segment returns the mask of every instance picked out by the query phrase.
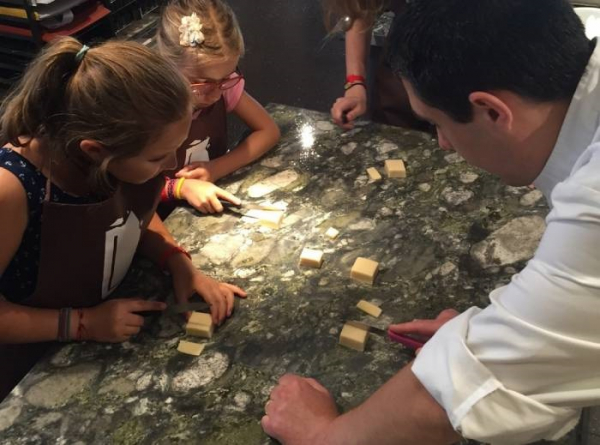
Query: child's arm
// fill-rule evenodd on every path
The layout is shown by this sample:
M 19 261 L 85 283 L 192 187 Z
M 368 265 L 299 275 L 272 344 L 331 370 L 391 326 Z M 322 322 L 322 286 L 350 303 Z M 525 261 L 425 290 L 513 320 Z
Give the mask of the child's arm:
M 86 329 L 84 339 L 113 342 L 125 340 L 138 332 L 143 323 L 143 318 L 134 313 L 138 311 L 159 310 L 165 309 L 163 303 L 138 300 L 113 300 L 86 310 L 83 323 Z M 0 296 L 0 343 L 13 344 L 50 341 L 58 340 L 59 310 L 33 308 L 9 302 Z M 0 228 L 0 277 L 4 272 L 20 246 L 28 220 L 26 195 L 21 183 L 13 174 L 4 169 L 0 169 Z M 82 312 L 74 310 L 70 319 L 70 337 L 74 340 L 77 336 L 80 316 Z
M 259 158 L 272 148 L 280 140 L 280 131 L 277 125 L 265 109 L 252 97 L 245 91 L 233 111 L 253 132 L 236 147 L 223 156 L 204 164 L 209 173 L 208 178 L 201 178 L 213 182 L 245 166 Z M 190 164 L 189 168 L 185 168 L 176 176 L 191 178 L 195 177 L 192 173 L 195 164 Z
M 175 295 L 178 302 L 186 302 L 193 293 L 201 295 L 210 306 L 213 320 L 216 324 L 221 324 L 225 318 L 232 314 L 235 295 L 246 298 L 246 293 L 238 287 L 227 283 L 221 283 L 201 273 L 193 264 L 187 253 L 179 247 L 164 225 L 160 218 L 155 214 L 149 225 L 147 230 L 142 239 L 139 248 L 140 252 L 170 272 L 172 276 Z
M 346 71 L 347 75 L 357 75 L 366 78 L 367 74 L 367 64 L 369 53 L 372 30 L 364 20 L 359 18 L 355 20 L 350 30 L 345 33 L 346 61 Z M 365 85 L 356 85 L 345 91 L 344 95 L 336 100 L 331 109 L 331 114 L 333 119 L 336 124 L 345 129 L 349 129 L 353 128 L 355 119 L 364 114 L 367 110 L 367 90 Z
M 0 222 L 0 272 L 0 276 L 4 273 L 18 249 L 27 225 L 28 218 L 27 211 L 27 200 L 24 188 L 19 180 L 12 173 L 0 168 Z M 19 343 L 54 340 L 57 336 L 58 310 L 33 309 L 28 307 L 14 304 L 0 298 L 0 343 Z

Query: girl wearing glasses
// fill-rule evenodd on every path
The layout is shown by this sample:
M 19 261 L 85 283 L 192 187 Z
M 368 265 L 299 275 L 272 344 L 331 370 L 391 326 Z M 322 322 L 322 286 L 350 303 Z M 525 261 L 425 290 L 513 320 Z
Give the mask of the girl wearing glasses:
M 244 41 L 236 18 L 231 8 L 220 0 L 174 0 L 165 9 L 161 18 L 157 37 L 158 49 L 161 54 L 174 62 L 189 81 L 193 92 L 194 110 L 192 125 L 187 139 L 178 151 L 178 168 L 172 172 L 174 177 L 167 181 L 163 195 L 163 209 L 165 215 L 174 208 L 174 201 L 185 200 L 193 207 L 204 213 L 222 212 L 223 208 L 218 199 L 222 198 L 239 205 L 239 199 L 212 184 L 217 180 L 260 158 L 278 142 L 280 135 L 279 129 L 265 109 L 244 90 L 245 81 L 237 65 L 244 52 Z M 227 151 L 227 115 L 230 111 L 234 113 L 253 131 L 233 150 Z

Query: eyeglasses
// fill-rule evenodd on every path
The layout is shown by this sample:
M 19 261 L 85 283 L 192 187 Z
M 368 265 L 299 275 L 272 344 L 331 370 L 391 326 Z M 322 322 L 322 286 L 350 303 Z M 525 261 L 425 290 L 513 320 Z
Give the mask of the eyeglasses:
M 237 67 L 234 72 L 226 78 L 222 80 L 218 81 L 208 81 L 197 83 L 191 84 L 191 88 L 193 93 L 198 94 L 203 94 L 213 90 L 214 88 L 218 88 L 222 91 L 230 89 L 236 86 L 244 77 L 240 70 Z

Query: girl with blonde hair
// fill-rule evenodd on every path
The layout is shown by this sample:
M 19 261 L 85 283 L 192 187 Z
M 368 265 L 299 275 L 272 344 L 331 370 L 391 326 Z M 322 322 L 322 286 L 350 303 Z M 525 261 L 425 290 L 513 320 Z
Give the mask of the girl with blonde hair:
M 263 107 L 245 91 L 245 80 L 237 65 L 245 50 L 243 38 L 235 15 L 229 6 L 220 0 L 174 0 L 164 9 L 160 22 L 157 37 L 158 49 L 161 55 L 174 62 L 191 85 L 193 93 L 194 112 L 192 124 L 188 137 L 178 152 L 178 165 L 165 186 L 163 201 L 185 200 L 192 206 L 204 213 L 215 213 L 223 210 L 219 197 L 239 205 L 239 199 L 212 184 L 217 180 L 260 158 L 278 142 L 280 135 L 278 127 Z M 235 113 L 252 131 L 238 146 L 228 152 L 227 125 L 227 113 Z M 174 204 L 165 204 L 166 211 L 172 210 Z

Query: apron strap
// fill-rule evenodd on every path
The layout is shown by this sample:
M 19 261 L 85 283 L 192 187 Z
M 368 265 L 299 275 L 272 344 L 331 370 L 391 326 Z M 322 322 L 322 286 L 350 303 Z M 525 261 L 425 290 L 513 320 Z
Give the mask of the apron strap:
M 46 187 L 44 201 L 46 202 L 50 202 L 51 198 L 51 190 L 52 184 L 49 177 L 46 180 Z

